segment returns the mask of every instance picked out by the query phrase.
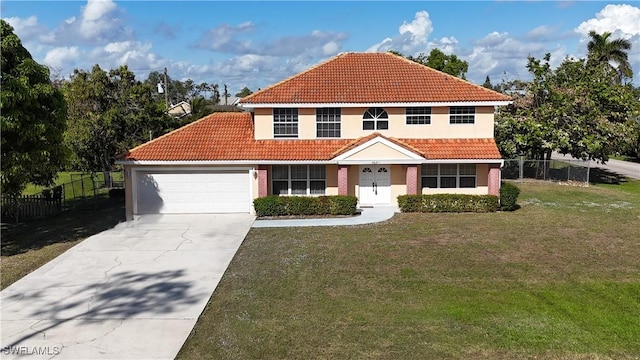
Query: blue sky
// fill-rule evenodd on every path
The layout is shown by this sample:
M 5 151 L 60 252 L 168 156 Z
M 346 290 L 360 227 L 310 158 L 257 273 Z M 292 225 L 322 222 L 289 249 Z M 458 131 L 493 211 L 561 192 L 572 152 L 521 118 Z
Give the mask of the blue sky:
M 527 79 L 526 62 L 528 54 L 539 58 L 549 51 L 556 66 L 567 56 L 582 57 L 586 52 L 587 33 L 591 30 L 612 32 L 614 36 L 628 39 L 634 44 L 630 56 L 635 75 L 634 84 L 640 84 L 640 2 L 551 1 L 395 2 L 364 2 L 318 1 L 312 2 L 130 1 L 90 0 L 86 1 L 3 1 L 0 6 L 2 17 L 10 23 L 36 60 L 49 66 L 57 76 L 67 76 L 76 68 L 89 70 L 96 63 L 107 70 L 126 63 L 143 80 L 150 71 L 166 67 L 173 78 L 224 84 L 234 93 L 245 86 L 255 90 L 283 79 L 342 52 L 351 51 L 386 51 L 391 49 L 415 56 L 436 47 L 448 53 L 452 53 L 469 62 L 468 80 L 481 84 L 488 74 L 495 84 L 501 80 Z

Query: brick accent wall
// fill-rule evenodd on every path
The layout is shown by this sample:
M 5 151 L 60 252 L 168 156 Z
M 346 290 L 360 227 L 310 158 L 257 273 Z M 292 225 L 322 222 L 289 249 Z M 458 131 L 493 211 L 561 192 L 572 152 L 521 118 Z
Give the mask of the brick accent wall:
M 418 174 L 418 166 L 414 165 L 409 165 L 406 169 L 406 194 L 411 195 L 418 194 L 419 183 Z
M 348 195 L 348 174 L 349 166 L 345 165 L 339 165 L 338 170 L 338 194 L 341 195 Z
M 265 165 L 260 165 L 258 168 L 258 196 L 260 197 L 264 197 L 268 195 L 268 183 L 267 166 Z
M 488 181 L 488 191 L 489 195 L 494 195 L 499 196 L 500 185 L 501 177 L 501 170 L 499 164 L 489 164 Z

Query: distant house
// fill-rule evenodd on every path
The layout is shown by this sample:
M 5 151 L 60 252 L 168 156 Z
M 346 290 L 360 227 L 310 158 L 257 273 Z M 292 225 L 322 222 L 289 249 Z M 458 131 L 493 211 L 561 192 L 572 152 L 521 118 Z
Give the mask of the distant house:
M 182 101 L 177 104 L 173 105 L 168 109 L 167 113 L 172 116 L 176 118 L 181 118 L 187 115 L 191 114 L 191 104 L 185 101 Z
M 355 195 L 361 206 L 396 205 L 398 195 L 424 193 L 499 194 L 502 160 L 494 139 L 494 108 L 511 103 L 510 97 L 389 53 L 345 53 L 241 99 L 238 105 L 252 112 L 238 113 L 215 113 L 131 150 L 117 161 L 125 167 L 127 218 L 144 213 L 189 213 L 252 212 L 252 199 L 269 195 Z

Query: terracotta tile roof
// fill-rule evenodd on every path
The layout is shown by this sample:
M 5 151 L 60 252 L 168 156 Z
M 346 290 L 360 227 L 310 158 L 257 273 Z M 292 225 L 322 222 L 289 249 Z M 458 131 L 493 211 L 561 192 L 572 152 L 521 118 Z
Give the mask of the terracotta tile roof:
M 249 106 L 253 104 L 292 103 L 394 103 L 417 102 L 471 102 L 494 101 L 510 101 L 509 97 L 390 53 L 343 53 L 329 60 L 242 99 L 240 103 Z
M 377 136 L 381 136 L 386 139 L 417 153 L 428 159 L 501 159 L 500 154 L 493 139 L 397 139 L 385 137 L 376 133 L 357 139 L 309 140 L 253 140 L 253 121 L 250 113 L 215 113 L 139 146 L 120 156 L 120 160 L 133 161 L 221 161 L 247 160 L 280 161 L 328 160 Z

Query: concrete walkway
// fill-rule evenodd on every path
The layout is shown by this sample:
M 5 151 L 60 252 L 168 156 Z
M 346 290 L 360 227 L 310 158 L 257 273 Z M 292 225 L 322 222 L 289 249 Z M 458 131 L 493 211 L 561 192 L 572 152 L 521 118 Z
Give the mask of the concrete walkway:
M 144 216 L 91 237 L 10 286 L 1 292 L 1 359 L 173 359 L 179 351 L 255 219 L 249 214 L 217 215 L 180 215 Z
M 341 218 L 300 219 L 265 220 L 256 220 L 253 225 L 254 228 L 275 227 L 294 227 L 317 226 L 336 226 L 359 225 L 380 222 L 390 219 L 400 209 L 396 206 L 379 206 L 372 208 L 362 208 L 361 214 L 357 216 Z

